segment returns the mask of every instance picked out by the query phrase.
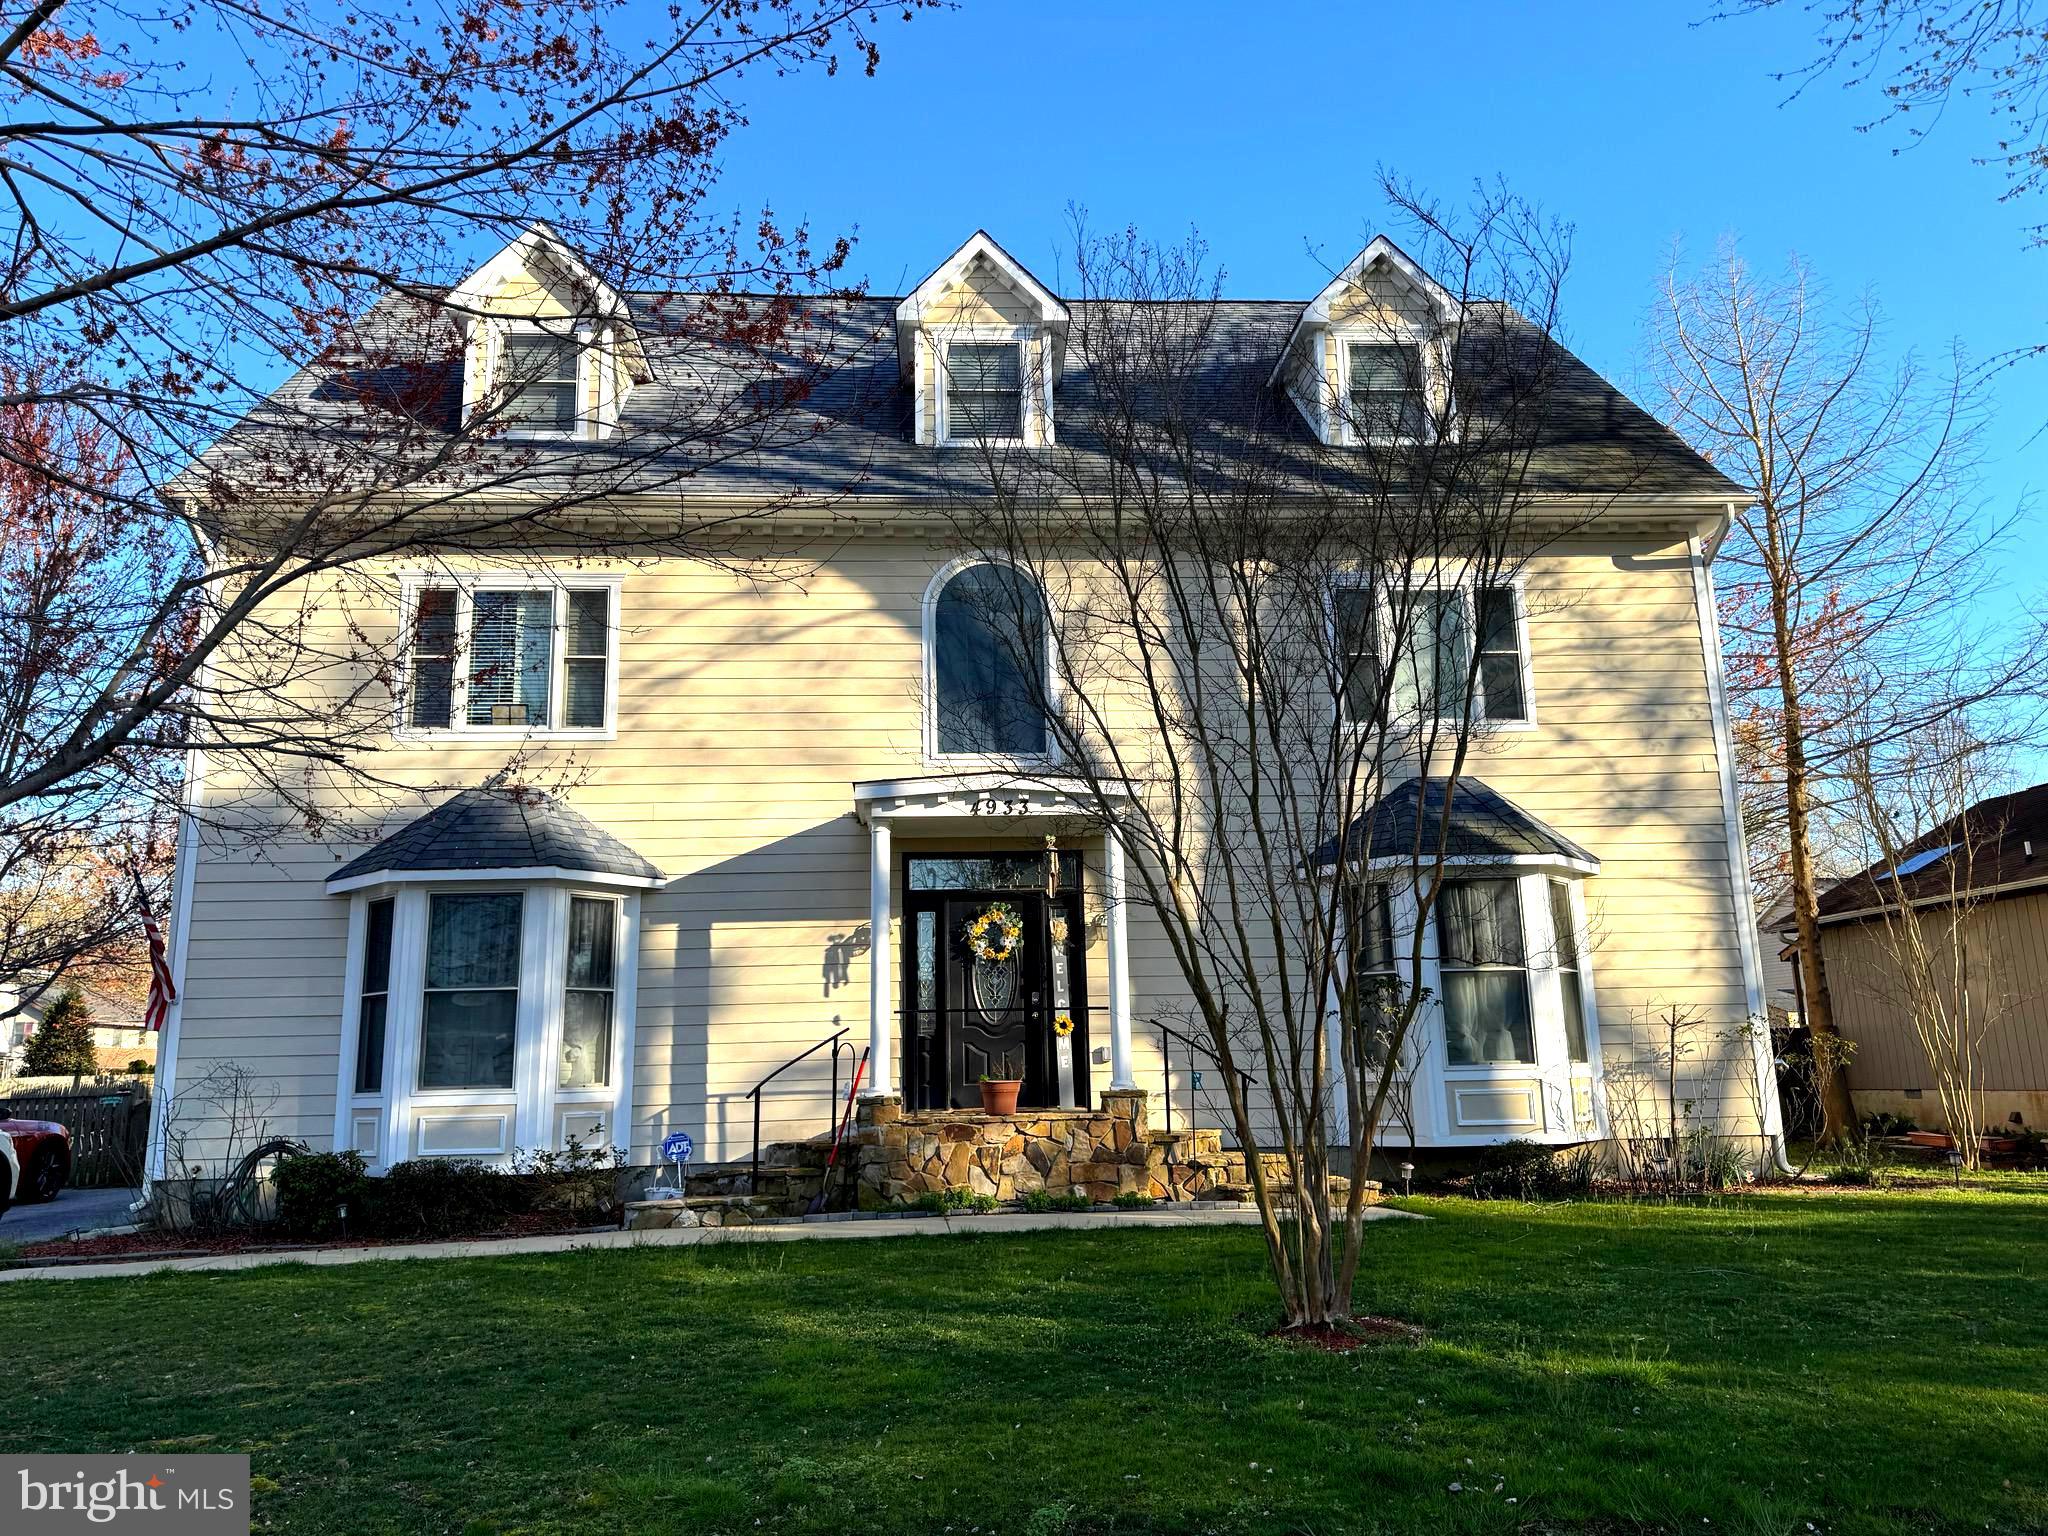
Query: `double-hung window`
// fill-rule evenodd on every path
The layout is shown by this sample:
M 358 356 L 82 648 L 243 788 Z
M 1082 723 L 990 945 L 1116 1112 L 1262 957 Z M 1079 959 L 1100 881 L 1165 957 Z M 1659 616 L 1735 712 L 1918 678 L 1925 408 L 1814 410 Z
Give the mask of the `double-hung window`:
M 1354 1002 L 1368 1058 L 1376 1063 L 1383 1060 L 1400 1012 L 1401 988 L 1396 967 L 1389 886 L 1381 881 L 1365 885 L 1358 895 L 1357 942 L 1352 946 Z
M 482 583 L 424 587 L 414 595 L 410 628 L 409 688 L 403 718 L 411 728 L 435 730 L 603 730 L 610 723 L 614 625 L 612 586 L 505 585 Z
M 944 346 L 946 438 L 956 441 L 1016 441 L 1023 437 L 1023 344 L 1017 341 L 955 341 Z
M 512 1089 L 514 1044 L 517 1032 L 524 893 L 508 892 L 434 894 L 430 896 L 421 1038 L 419 1085 L 421 1089 Z
M 357 1094 L 379 1094 L 383 1087 L 383 1067 L 386 1044 L 395 902 L 391 897 L 370 901 L 366 914 L 365 944 L 358 1014 L 358 1040 L 354 1089 Z
M 570 897 L 561 1055 L 558 1070 L 558 1087 L 565 1089 L 601 1088 L 610 1083 L 616 971 L 616 936 L 618 904 L 609 898 Z
M 1569 883 L 1554 879 L 1547 882 L 1553 938 L 1553 960 L 1559 979 L 1563 1019 L 1569 1059 L 1573 1064 L 1586 1064 L 1589 1059 L 1576 922 Z
M 499 379 L 505 396 L 500 415 L 508 431 L 524 434 L 573 435 L 576 429 L 580 348 L 571 337 L 538 330 L 513 330 L 503 337 Z
M 1370 586 L 1346 584 L 1336 587 L 1332 599 L 1336 660 L 1340 671 L 1339 690 L 1345 717 L 1356 722 L 1374 720 L 1383 681 L 1375 592 Z
M 1390 598 L 1388 630 L 1393 640 L 1391 710 L 1392 719 L 1462 718 L 1476 670 L 1477 695 L 1471 699 L 1473 719 L 1494 722 L 1527 722 L 1528 714 L 1517 592 L 1512 586 L 1486 586 L 1473 590 L 1464 588 L 1416 589 Z M 1380 673 L 1355 664 L 1349 668 L 1349 680 L 1368 679 L 1376 690 Z M 1346 695 L 1352 719 L 1368 719 L 1355 688 Z
M 1348 416 L 1354 441 L 1364 443 L 1411 441 L 1423 438 L 1427 432 L 1428 410 L 1423 349 L 1415 343 L 1392 341 L 1354 341 L 1347 343 L 1346 354 Z
M 1445 881 L 1438 896 L 1439 951 L 1448 1062 L 1453 1066 L 1536 1063 L 1527 957 L 1517 884 L 1513 879 Z

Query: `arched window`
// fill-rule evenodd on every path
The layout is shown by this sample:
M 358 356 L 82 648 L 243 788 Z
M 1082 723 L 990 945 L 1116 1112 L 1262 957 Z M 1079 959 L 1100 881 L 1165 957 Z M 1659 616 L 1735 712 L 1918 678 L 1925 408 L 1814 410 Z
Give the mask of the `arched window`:
M 929 632 L 933 746 L 938 756 L 979 755 L 1038 758 L 1047 755 L 1047 607 L 1042 590 L 1029 574 L 1009 565 L 976 562 L 943 577 L 932 601 Z

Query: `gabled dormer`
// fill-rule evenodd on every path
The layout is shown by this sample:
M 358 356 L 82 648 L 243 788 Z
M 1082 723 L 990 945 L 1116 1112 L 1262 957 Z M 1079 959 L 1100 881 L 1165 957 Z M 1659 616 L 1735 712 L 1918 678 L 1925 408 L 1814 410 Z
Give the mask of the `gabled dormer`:
M 1385 236 L 1378 236 L 1302 311 L 1276 367 L 1272 382 L 1283 387 L 1321 441 L 1339 447 L 1427 440 L 1450 419 L 1452 348 L 1462 313 L 1457 299 Z
M 629 389 L 652 378 L 624 298 L 592 270 L 586 261 L 546 225 L 536 223 L 453 289 L 444 301 L 460 326 L 463 344 L 463 417 L 466 424 L 486 413 L 493 428 L 511 439 L 599 439 L 613 430 Z
M 914 394 L 913 435 L 919 443 L 937 446 L 1015 444 L 1027 447 L 1050 446 L 1055 437 L 1056 387 L 1067 344 L 1069 321 L 1067 307 L 984 231 L 978 231 L 895 308 L 899 365 Z

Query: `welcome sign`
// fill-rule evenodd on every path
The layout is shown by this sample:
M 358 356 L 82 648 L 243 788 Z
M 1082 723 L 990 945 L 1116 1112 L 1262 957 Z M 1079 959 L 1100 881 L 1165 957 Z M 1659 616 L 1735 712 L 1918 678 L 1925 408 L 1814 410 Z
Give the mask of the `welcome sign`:
M 105 1454 L 0 1456 L 0 1531 L 12 1536 L 201 1536 L 249 1536 L 250 1458 L 246 1455 L 196 1455 L 163 1457 Z

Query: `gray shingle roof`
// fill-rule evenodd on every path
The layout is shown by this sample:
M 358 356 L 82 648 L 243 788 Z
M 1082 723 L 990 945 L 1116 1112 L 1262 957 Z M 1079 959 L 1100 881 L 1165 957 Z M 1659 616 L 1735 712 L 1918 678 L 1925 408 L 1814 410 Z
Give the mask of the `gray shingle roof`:
M 457 872 L 515 868 L 556 868 L 576 872 L 661 881 L 662 872 L 628 845 L 555 797 L 528 789 L 484 787 L 460 791 L 329 875 L 329 884 L 377 873 Z
M 980 452 L 919 445 L 910 431 L 914 392 L 897 367 L 893 298 L 810 299 L 786 351 L 754 357 L 709 343 L 678 317 L 690 296 L 629 295 L 653 379 L 628 393 L 618 425 L 603 441 L 486 443 L 431 471 L 436 492 L 462 477 L 542 495 L 675 491 L 752 499 L 827 498 L 850 501 L 988 495 L 988 468 Z M 310 461 L 331 464 L 335 482 L 394 483 L 394 456 L 432 462 L 436 445 L 458 429 L 462 379 L 452 322 L 422 300 L 388 298 L 361 322 L 354 344 L 297 373 L 195 465 L 193 479 L 219 468 L 249 493 L 280 473 L 298 490 Z M 1206 308 L 1186 368 L 1202 463 L 1219 475 L 1255 452 L 1264 484 L 1308 490 L 1374 490 L 1355 451 L 1324 449 L 1270 376 L 1304 305 L 1293 301 L 1224 300 Z M 1513 442 L 1535 439 L 1521 488 L 1533 494 L 1736 496 L 1729 479 L 1575 356 L 1559 347 L 1543 368 L 1547 394 L 1541 410 L 1519 402 Z M 1091 357 L 1130 349 L 1122 301 L 1074 301 L 1067 363 L 1056 389 L 1057 456 L 1016 451 L 1007 468 L 1028 474 L 1042 464 L 1045 493 L 1071 497 L 1108 487 L 1118 463 L 1106 446 L 1116 426 L 1110 388 Z M 398 456 L 392 426 L 366 430 L 368 400 L 380 400 L 424 429 Z M 780 369 L 804 385 L 794 405 L 735 406 Z M 1494 308 L 1513 347 L 1539 346 L 1539 331 L 1510 310 Z
M 1412 778 L 1395 787 L 1352 823 L 1342 839 L 1346 857 L 1389 858 L 1434 858 L 1441 838 L 1447 858 L 1559 857 L 1598 866 L 1597 856 L 1541 821 L 1480 780 L 1461 776 L 1453 785 L 1444 778 Z M 1326 868 L 1338 860 L 1339 839 L 1332 838 L 1315 851 L 1311 864 Z M 1449 802 L 1448 824 L 1444 815 L 1447 795 Z

